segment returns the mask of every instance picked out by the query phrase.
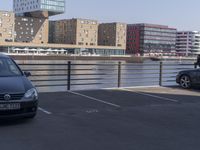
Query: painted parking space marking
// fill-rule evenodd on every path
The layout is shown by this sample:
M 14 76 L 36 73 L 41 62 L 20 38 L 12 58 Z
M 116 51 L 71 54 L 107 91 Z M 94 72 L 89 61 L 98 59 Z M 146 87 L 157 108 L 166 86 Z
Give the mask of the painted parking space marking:
M 76 92 L 68 91 L 69 93 L 83 97 L 87 98 L 88 99 L 102 103 L 107 104 L 105 105 L 110 105 L 110 106 L 119 108 L 122 106 L 112 103 L 99 99 L 98 99 L 94 97 L 89 96 L 82 94 Z
M 164 97 L 155 95 L 142 92 L 131 90 L 127 89 L 123 89 L 121 88 L 118 90 L 126 91 L 138 94 L 151 97 L 163 100 L 174 102 L 177 102 L 175 103 L 180 102 L 178 100 Z
M 53 114 L 52 113 L 40 107 L 38 107 L 38 111 L 39 110 L 44 113 L 49 115 Z

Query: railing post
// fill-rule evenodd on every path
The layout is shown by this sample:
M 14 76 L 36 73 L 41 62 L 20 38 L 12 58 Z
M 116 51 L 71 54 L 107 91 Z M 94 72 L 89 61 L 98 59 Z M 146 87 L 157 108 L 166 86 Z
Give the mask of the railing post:
M 118 62 L 118 88 L 121 87 L 121 62 Z
M 159 76 L 159 85 L 162 86 L 163 72 L 163 62 L 161 60 L 159 70 L 160 71 Z
M 69 91 L 71 88 L 71 61 L 68 61 L 68 72 L 67 76 L 68 74 L 67 83 L 67 90 Z
M 197 63 L 195 61 L 194 65 L 194 69 L 197 69 Z

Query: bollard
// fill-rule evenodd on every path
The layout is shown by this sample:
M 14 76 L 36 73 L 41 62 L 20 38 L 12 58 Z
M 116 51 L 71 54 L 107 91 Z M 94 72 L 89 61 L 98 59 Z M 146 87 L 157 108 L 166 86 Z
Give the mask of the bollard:
M 159 71 L 160 69 L 159 78 L 159 85 L 162 86 L 162 82 L 163 74 L 163 62 L 160 62 L 160 66 Z
M 118 62 L 118 88 L 121 87 L 121 62 Z

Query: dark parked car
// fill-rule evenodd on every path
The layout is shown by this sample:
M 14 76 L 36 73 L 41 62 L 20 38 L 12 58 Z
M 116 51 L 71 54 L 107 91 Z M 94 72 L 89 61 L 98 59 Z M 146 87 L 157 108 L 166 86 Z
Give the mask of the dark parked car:
M 191 88 L 193 86 L 200 85 L 200 69 L 191 69 L 193 70 L 188 70 L 180 71 L 177 76 L 176 78 L 176 82 L 179 84 L 180 84 L 181 87 L 187 89 L 187 88 Z
M 1 54 L 0 55 L 0 118 L 17 117 L 33 118 L 36 114 L 38 105 L 38 93 L 34 86 L 31 83 L 27 78 L 27 77 L 31 75 L 29 72 L 22 72 L 20 68 L 18 66 L 14 61 L 13 59 L 8 56 Z

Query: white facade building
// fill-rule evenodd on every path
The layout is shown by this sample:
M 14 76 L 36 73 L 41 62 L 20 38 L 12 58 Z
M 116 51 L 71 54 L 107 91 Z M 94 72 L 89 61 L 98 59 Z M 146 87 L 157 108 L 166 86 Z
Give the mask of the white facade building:
M 65 9 L 65 0 L 14 0 L 13 7 L 14 12 L 17 14 L 24 14 L 28 16 L 33 16 L 38 17 L 40 15 L 44 15 L 42 16 L 46 17 L 50 16 L 64 13 Z
M 177 55 L 182 56 L 194 56 L 200 54 L 200 32 L 198 31 L 179 31 L 177 32 L 176 47 L 176 51 Z

